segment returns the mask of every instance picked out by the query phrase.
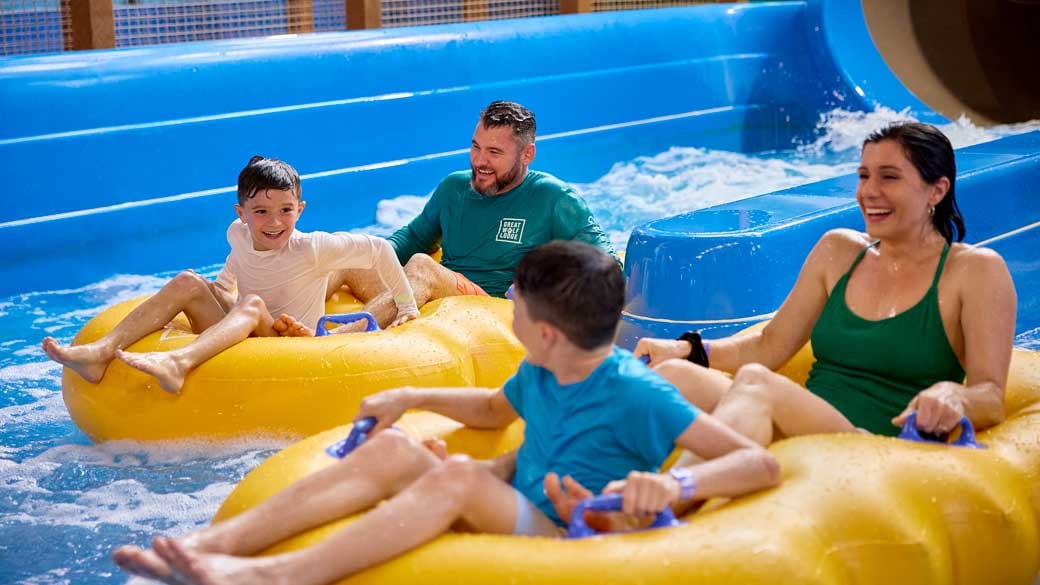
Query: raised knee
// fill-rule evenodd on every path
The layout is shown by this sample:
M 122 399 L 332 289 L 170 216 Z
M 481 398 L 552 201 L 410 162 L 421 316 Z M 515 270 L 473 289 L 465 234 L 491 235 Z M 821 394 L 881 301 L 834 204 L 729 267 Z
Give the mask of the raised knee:
M 384 457 L 388 460 L 402 460 L 405 458 L 424 451 L 424 447 L 420 444 L 403 433 L 396 429 L 391 428 L 377 434 L 366 441 L 366 445 L 371 449 L 376 450 Z
M 735 384 L 761 384 L 766 382 L 774 375 L 773 372 L 763 365 L 758 363 L 750 363 L 742 366 L 738 369 L 734 377 Z
M 262 314 L 267 312 L 267 308 L 265 303 L 258 295 L 252 294 L 248 294 L 242 298 L 237 306 L 238 310 L 246 313 L 253 317 L 258 318 Z
M 425 271 L 432 270 L 434 266 L 440 263 L 431 256 L 427 254 L 413 254 L 412 256 L 405 265 L 405 270 L 406 274 L 417 274 Z
M 187 270 L 179 273 L 171 280 L 169 285 L 184 293 L 189 294 L 196 295 L 200 293 L 209 291 L 208 281 L 193 271 Z
M 751 403 L 757 404 L 764 408 L 769 408 L 771 403 L 771 378 L 776 375 L 767 368 L 759 364 L 747 364 L 739 369 L 734 377 L 734 381 L 732 385 L 722 398 L 722 402 L 731 402 L 738 401 L 743 404 L 747 405 Z
M 482 469 L 479 463 L 465 455 L 451 455 L 440 465 L 430 472 L 432 481 L 440 488 L 445 491 L 457 492 L 461 494 L 466 492 L 470 486 L 474 485 L 476 477 Z

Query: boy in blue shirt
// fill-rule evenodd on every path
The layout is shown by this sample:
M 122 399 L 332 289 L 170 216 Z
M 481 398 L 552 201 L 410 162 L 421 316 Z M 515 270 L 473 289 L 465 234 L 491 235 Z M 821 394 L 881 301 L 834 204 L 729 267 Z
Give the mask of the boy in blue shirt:
M 687 403 L 673 386 L 613 343 L 624 299 L 624 278 L 613 258 L 586 243 L 556 241 L 535 249 L 519 263 L 515 280 L 514 331 L 528 353 L 517 374 L 499 390 L 467 388 L 398 388 L 367 398 L 357 416 L 378 418 L 372 437 L 342 462 L 304 478 L 249 511 L 178 540 L 156 537 L 153 551 L 123 546 L 113 557 L 124 570 L 173 583 L 328 583 L 391 559 L 442 534 L 458 521 L 479 532 L 558 537 L 574 500 L 558 496 L 556 508 L 544 492 L 560 496 L 559 476 L 572 476 L 567 485 L 622 494 L 624 512 L 636 516 L 654 515 L 665 507 L 714 496 L 735 496 L 774 485 L 779 481 L 779 466 L 767 451 Z M 503 428 L 522 416 L 527 426 L 513 471 L 509 455 L 490 463 L 439 454 L 389 428 L 408 408 L 430 409 L 476 428 Z M 383 500 L 388 500 L 319 544 L 293 553 L 255 558 L 248 557 L 289 536 L 371 507 Z M 661 475 L 657 469 L 676 445 L 693 452 L 707 462 Z

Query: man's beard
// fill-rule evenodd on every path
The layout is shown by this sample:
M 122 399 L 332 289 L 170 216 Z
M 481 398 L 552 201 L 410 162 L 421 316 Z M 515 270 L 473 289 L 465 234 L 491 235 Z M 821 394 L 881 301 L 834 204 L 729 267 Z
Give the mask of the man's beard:
M 522 171 L 522 161 L 518 158 L 513 168 L 508 172 L 501 176 L 496 176 L 493 184 L 488 187 L 483 189 L 478 187 L 477 180 L 478 173 L 476 168 L 471 167 L 471 186 L 473 190 L 482 195 L 488 196 L 492 196 L 500 194 L 504 188 L 508 186 L 515 181 Z

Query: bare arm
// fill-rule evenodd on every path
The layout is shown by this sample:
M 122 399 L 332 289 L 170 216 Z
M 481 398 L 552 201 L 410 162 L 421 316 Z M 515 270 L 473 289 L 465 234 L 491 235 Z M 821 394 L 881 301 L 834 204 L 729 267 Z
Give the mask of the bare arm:
M 371 416 L 378 420 L 374 433 L 387 428 L 409 409 L 423 409 L 447 416 L 473 428 L 495 429 L 502 428 L 514 421 L 518 416 L 501 389 L 465 388 L 426 388 L 404 387 L 369 396 L 363 400 L 356 420 Z
M 778 462 L 768 451 L 750 439 L 740 434 L 707 413 L 701 413 L 676 441 L 677 445 L 705 460 L 689 467 L 696 481 L 696 500 L 717 496 L 737 496 L 776 485 L 780 482 L 780 470 Z
M 966 374 L 965 384 L 953 382 L 940 382 L 920 392 L 892 423 L 902 425 L 908 415 L 916 409 L 918 427 L 926 431 L 944 433 L 955 427 L 962 416 L 967 416 L 978 429 L 987 428 L 1004 420 L 1004 396 L 1013 345 L 1017 299 L 1012 279 L 1002 258 L 994 252 L 984 249 L 967 251 L 961 272 L 970 276 L 963 279 L 960 320 L 964 341 L 964 366 Z
M 735 497 L 776 485 L 780 482 L 780 470 L 778 462 L 767 450 L 705 413 L 701 413 L 676 440 L 676 445 L 703 457 L 705 461 L 688 467 L 696 486 L 692 499 L 700 500 L 715 496 Z M 604 493 L 622 493 L 624 513 L 635 515 L 655 514 L 668 505 L 683 505 L 679 482 L 668 473 L 631 472 L 626 479 L 612 482 L 604 489 Z
M 829 267 L 851 262 L 855 250 L 861 237 L 850 230 L 834 230 L 824 235 L 814 247 L 804 263 L 793 288 L 770 322 L 760 331 L 710 341 L 710 363 L 712 368 L 735 373 L 740 366 L 750 363 L 761 363 L 772 369 L 780 367 L 808 342 L 811 332 L 827 301 L 829 289 L 827 279 Z M 634 352 L 636 356 L 651 355 L 651 366 L 667 359 L 687 357 L 692 349 L 688 341 L 641 339 Z

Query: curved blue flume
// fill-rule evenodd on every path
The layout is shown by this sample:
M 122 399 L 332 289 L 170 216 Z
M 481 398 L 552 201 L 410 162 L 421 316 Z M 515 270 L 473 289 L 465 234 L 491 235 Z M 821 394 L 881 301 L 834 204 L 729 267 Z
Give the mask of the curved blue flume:
M 714 336 L 735 331 L 769 317 L 787 295 L 809 250 L 825 231 L 839 227 L 863 229 L 862 217 L 854 199 L 856 176 L 848 175 L 644 224 L 633 231 L 626 254 L 626 271 L 629 277 L 626 307 L 620 337 L 622 346 L 633 346 L 640 336 L 676 337 L 691 328 L 713 331 Z M 1016 333 L 1028 332 L 1040 325 L 1040 304 L 1035 293 L 1040 282 L 1040 205 L 1040 130 L 957 150 L 958 173 L 956 198 L 968 225 L 965 241 L 991 247 L 1004 255 L 1018 290 L 1019 305 Z
M 234 199 L 226 189 L 251 154 L 288 159 L 305 177 L 303 194 L 311 205 L 301 229 L 343 230 L 368 224 L 378 201 L 403 194 L 427 194 L 446 173 L 468 166 L 466 151 L 478 110 L 494 99 L 515 99 L 534 109 L 539 120 L 538 168 L 579 183 L 600 178 L 614 163 L 680 145 L 748 152 L 788 148 L 793 137 L 809 137 L 820 113 L 842 104 L 823 80 L 838 76 L 806 50 L 808 22 L 804 2 L 705 6 L 260 39 L 244 39 L 41 56 L 0 58 L 0 153 L 11 205 L 0 210 L 0 235 L 11 245 L 0 265 L 0 295 L 92 283 L 118 272 L 146 273 L 221 262 L 227 250 L 222 238 Z

